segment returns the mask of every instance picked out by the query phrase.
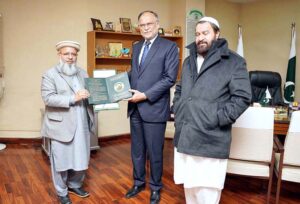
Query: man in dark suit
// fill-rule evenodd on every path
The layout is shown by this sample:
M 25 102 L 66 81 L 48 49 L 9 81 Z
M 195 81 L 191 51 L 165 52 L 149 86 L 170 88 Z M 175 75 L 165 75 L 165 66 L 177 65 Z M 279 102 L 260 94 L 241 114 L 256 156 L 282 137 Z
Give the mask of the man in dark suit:
M 164 137 L 166 126 L 166 122 L 169 118 L 170 114 L 170 89 L 176 81 L 178 71 L 179 63 L 178 46 L 173 42 L 165 39 L 158 36 L 159 22 L 158 15 L 152 11 L 145 11 L 139 14 L 138 19 L 141 34 L 144 39 L 133 46 L 132 66 L 129 75 L 133 96 L 129 99 L 128 108 L 128 116 L 130 116 L 131 140 L 131 154 L 133 165 L 133 173 L 134 183 L 132 188 L 127 192 L 126 197 L 129 198 L 136 196 L 141 191 L 145 189 L 145 180 L 146 172 L 145 168 L 146 160 L 146 152 L 150 160 L 150 167 L 151 173 L 149 182 L 151 191 L 150 203 L 159 203 L 160 197 L 160 191 L 162 187 L 163 155 Z

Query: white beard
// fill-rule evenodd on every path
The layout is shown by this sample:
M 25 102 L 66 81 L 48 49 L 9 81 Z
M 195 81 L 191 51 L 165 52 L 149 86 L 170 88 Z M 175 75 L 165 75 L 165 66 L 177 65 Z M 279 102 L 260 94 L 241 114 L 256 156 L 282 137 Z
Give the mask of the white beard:
M 59 65 L 62 72 L 63 73 L 68 76 L 72 76 L 76 74 L 78 74 L 76 73 L 80 70 L 76 67 L 76 63 L 70 64 L 68 64 L 66 63 L 61 60 L 60 61 Z

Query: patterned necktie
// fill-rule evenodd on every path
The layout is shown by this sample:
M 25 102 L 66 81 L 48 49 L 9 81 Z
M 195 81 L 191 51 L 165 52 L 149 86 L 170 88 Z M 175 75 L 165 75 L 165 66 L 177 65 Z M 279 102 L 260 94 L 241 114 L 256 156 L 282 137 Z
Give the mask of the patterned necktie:
M 144 48 L 144 49 L 140 63 L 140 65 L 141 67 L 146 58 L 147 54 L 148 53 L 151 42 L 150 41 L 146 41 Z

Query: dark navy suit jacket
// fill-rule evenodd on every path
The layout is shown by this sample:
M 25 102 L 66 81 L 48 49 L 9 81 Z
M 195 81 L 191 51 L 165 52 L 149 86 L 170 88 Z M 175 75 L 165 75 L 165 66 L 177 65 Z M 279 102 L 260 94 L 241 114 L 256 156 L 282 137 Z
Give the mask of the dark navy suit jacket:
M 169 119 L 170 113 L 170 89 L 176 81 L 179 64 L 179 59 L 178 48 L 176 43 L 158 36 L 153 43 L 142 66 L 139 68 L 139 57 L 144 41 L 142 40 L 133 46 L 133 56 L 131 64 L 131 70 L 129 73 L 129 77 L 131 88 L 145 93 L 147 100 L 137 103 L 137 104 L 129 102 L 128 105 L 128 116 L 131 115 L 135 108 L 138 108 L 140 114 L 143 120 L 147 122 L 165 122 Z

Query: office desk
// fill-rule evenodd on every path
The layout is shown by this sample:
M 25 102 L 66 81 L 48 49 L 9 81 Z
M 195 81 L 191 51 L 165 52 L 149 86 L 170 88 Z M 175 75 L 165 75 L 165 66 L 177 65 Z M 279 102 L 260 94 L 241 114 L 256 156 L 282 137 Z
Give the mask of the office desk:
M 290 121 L 291 120 L 287 117 L 276 117 L 275 115 L 274 126 L 274 135 L 284 135 L 284 137 L 287 133 Z

